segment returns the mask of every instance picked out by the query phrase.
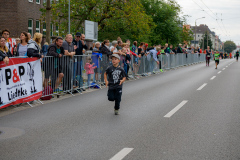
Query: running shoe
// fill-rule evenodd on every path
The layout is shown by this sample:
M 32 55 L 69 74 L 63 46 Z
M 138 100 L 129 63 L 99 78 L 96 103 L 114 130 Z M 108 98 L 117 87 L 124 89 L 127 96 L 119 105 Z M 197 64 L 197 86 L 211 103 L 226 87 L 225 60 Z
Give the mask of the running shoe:
M 161 70 L 160 68 L 160 72 L 163 72 L 162 68 Z
M 119 114 L 118 110 L 114 110 L 115 115 L 119 115 Z

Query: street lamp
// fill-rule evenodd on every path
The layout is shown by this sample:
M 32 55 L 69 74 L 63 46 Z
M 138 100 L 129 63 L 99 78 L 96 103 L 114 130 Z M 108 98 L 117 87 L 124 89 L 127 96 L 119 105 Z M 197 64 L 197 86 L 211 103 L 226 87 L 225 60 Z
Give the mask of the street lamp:
M 203 18 L 199 18 L 195 20 L 195 36 L 194 47 L 196 47 L 196 22 L 198 19 L 202 19 L 206 17 L 201 17 Z
M 68 31 L 70 35 L 70 0 L 69 0 L 68 11 Z

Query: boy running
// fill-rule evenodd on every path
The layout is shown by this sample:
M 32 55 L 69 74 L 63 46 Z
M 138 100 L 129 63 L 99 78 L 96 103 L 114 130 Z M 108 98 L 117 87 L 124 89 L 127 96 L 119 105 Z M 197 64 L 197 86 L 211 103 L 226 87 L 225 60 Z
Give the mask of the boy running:
M 217 69 L 217 65 L 219 64 L 219 59 L 220 55 L 218 51 L 216 52 L 215 50 L 214 55 L 215 62 L 216 68 L 214 69 Z
M 115 105 L 114 107 L 115 111 L 115 115 L 118 115 L 118 112 L 120 108 L 120 105 L 122 93 L 122 85 L 123 83 L 126 79 L 126 75 L 124 69 L 120 67 L 119 63 L 120 61 L 120 56 L 117 54 L 112 54 L 112 65 L 111 65 L 107 68 L 105 73 L 104 74 L 104 79 L 107 87 L 108 86 L 109 86 L 108 91 L 108 100 L 111 101 L 115 101 Z

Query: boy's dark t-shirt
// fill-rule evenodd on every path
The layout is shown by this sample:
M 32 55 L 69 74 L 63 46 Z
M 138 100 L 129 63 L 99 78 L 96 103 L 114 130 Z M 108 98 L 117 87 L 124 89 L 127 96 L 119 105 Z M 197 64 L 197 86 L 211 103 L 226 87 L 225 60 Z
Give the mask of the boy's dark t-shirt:
M 117 67 L 112 66 L 114 65 L 110 65 L 106 70 L 106 74 L 108 75 L 109 89 L 113 89 L 122 88 L 122 85 L 118 85 L 120 84 L 120 80 L 122 80 L 125 76 L 126 78 L 126 75 L 124 69 L 119 66 Z

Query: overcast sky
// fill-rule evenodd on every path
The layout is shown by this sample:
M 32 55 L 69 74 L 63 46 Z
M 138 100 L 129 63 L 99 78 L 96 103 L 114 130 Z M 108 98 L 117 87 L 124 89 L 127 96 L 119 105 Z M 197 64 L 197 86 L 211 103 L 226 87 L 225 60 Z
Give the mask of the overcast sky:
M 199 26 L 201 24 L 205 24 L 209 26 L 210 30 L 215 31 L 216 35 L 220 35 L 220 39 L 223 41 L 230 40 L 234 41 L 237 45 L 240 44 L 240 0 L 175 0 L 181 7 L 183 13 L 180 15 L 188 15 L 191 17 L 187 17 L 187 24 L 189 24 L 192 26 L 196 25 L 195 24 L 195 20 L 202 17 L 206 18 L 197 20 L 197 25 Z M 211 29 L 214 28 L 216 29 Z

